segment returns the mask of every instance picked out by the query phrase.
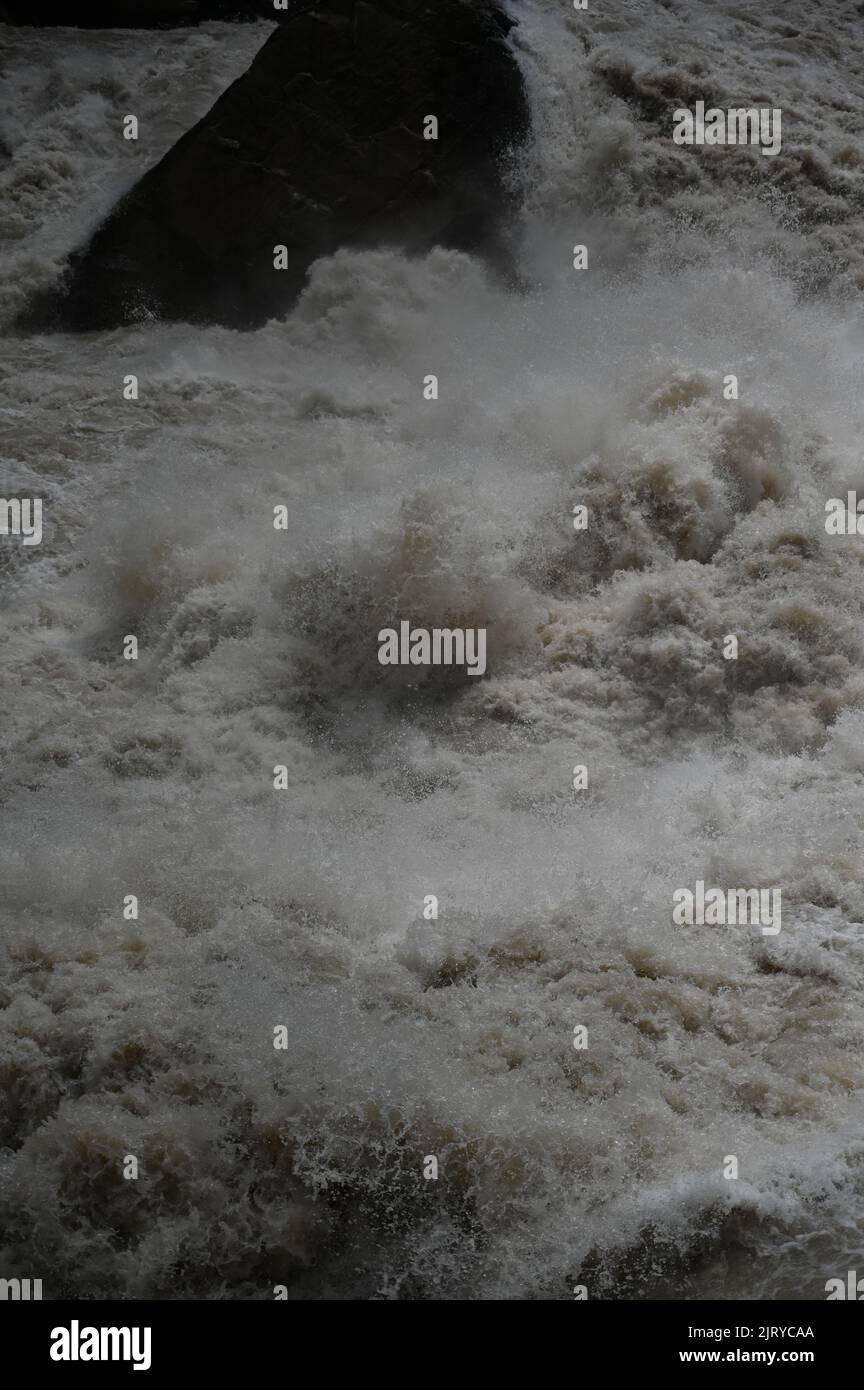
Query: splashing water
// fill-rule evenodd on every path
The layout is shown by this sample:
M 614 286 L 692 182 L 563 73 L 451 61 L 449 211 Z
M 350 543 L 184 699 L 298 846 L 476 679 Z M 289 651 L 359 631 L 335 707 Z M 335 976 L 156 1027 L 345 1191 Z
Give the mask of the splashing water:
M 45 541 L 27 553 L 4 546 L 2 871 L 5 933 L 0 978 L 0 1270 L 45 1275 L 47 1295 L 270 1298 L 277 1282 L 295 1299 L 568 1299 L 578 1281 L 600 1298 L 824 1298 L 824 1283 L 864 1258 L 862 1090 L 864 675 L 861 542 L 824 534 L 824 499 L 862 487 L 861 187 L 862 35 L 851 6 L 613 3 L 579 16 L 553 1 L 511 7 L 536 128 L 512 170 L 522 192 L 517 289 L 460 253 L 342 252 L 316 264 L 296 312 L 251 334 L 153 323 L 98 336 L 0 340 L 7 490 L 45 497 Z M 14 80 L 0 305 L 7 323 L 118 196 L 247 65 L 269 28 L 212 25 L 168 34 L 4 31 Z M 378 666 L 377 631 L 394 618 L 488 628 L 488 677 L 444 682 Z M 723 104 L 784 105 L 783 152 L 677 150 L 664 112 L 704 95 Z M 783 886 L 783 931 L 671 924 L 672 892 L 701 879 L 725 886 Z M 105 119 L 133 93 L 160 148 L 124 150 Z M 572 270 L 573 244 L 592 248 L 588 274 Z M 122 1181 L 123 1155 L 140 1157 L 140 1181 Z M 124 373 L 139 375 L 140 400 L 122 400 Z M 573 534 L 574 504 L 589 507 L 589 531 Z M 121 659 L 125 633 L 139 637 L 138 663 Z M 724 374 L 740 376 L 740 400 L 723 399 Z M 439 375 L 440 401 L 423 400 L 425 374 Z M 739 636 L 738 662 L 721 657 L 727 633 Z M 289 791 L 273 791 L 273 766 L 287 766 Z M 122 920 L 127 894 L 140 900 L 139 921 Z M 589 789 L 573 792 L 576 764 L 588 767 Z M 738 1156 L 739 1181 L 723 1179 L 725 1156 Z M 426 1156 L 439 1158 L 439 1181 L 423 1180 Z

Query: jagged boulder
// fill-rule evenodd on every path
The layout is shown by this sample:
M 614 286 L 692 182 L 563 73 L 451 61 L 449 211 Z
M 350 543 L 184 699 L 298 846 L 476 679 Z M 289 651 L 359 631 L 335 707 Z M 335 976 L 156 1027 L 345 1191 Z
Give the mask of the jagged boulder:
M 291 11 L 261 49 L 248 72 L 232 85 L 203 119 L 134 187 L 71 262 L 66 281 L 25 313 L 19 327 L 78 331 L 109 328 L 150 316 L 252 327 L 288 308 L 302 287 L 311 261 L 340 247 L 394 244 L 417 253 L 437 244 L 496 255 L 508 202 L 503 156 L 528 130 L 528 114 L 521 74 L 506 38 L 512 23 L 491 0 L 332 0 Z M 274 269 L 276 245 L 287 246 L 287 269 Z M 424 138 L 428 116 L 438 119 L 438 139 Z

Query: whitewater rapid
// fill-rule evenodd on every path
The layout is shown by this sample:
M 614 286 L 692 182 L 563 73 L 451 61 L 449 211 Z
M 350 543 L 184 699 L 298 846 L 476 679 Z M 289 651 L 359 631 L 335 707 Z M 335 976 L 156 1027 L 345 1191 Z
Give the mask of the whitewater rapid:
M 535 132 L 510 173 L 521 194 L 515 286 L 461 253 L 342 252 L 316 264 L 296 312 L 253 333 L 150 322 L 104 335 L 0 338 L 4 489 L 45 498 L 45 539 L 34 553 L 3 549 L 0 1022 L 0 1269 L 45 1280 L 45 1296 L 271 1298 L 278 1283 L 295 1299 L 569 1299 L 580 1282 L 594 1298 L 813 1298 L 864 1260 L 862 1053 L 864 742 L 861 538 L 825 535 L 824 500 L 864 484 L 861 314 L 863 42 L 855 5 L 611 2 L 583 16 L 547 0 L 513 7 Z M 7 150 L 0 311 L 6 323 L 131 184 L 250 62 L 269 26 L 211 26 L 167 33 L 2 31 L 13 88 L 0 133 Z M 671 146 L 652 101 L 702 92 L 784 106 L 784 151 L 773 161 L 736 149 L 722 166 Z M 466 681 L 379 666 L 377 631 L 398 618 L 487 629 L 487 676 Z M 672 925 L 672 893 L 696 882 L 783 889 L 783 931 Z M 112 118 L 122 107 L 153 133 L 130 152 Z M 573 244 L 593 249 L 589 273 L 573 272 Z M 574 504 L 590 508 L 589 532 L 573 537 Z M 126 1154 L 140 1157 L 139 1181 L 121 1179 Z M 122 660 L 125 634 L 139 636 L 139 661 Z M 723 399 L 725 374 L 740 376 L 740 400 Z M 722 660 L 726 633 L 740 638 L 738 662 Z M 140 399 L 123 400 L 125 374 L 138 375 Z M 423 399 L 426 374 L 439 376 L 440 400 Z M 574 766 L 588 767 L 588 790 L 573 791 Z M 574 1026 L 588 1027 L 588 1050 L 573 1050 Z M 273 790 L 274 766 L 287 767 L 289 790 Z M 123 920 L 127 894 L 139 898 L 139 920 Z

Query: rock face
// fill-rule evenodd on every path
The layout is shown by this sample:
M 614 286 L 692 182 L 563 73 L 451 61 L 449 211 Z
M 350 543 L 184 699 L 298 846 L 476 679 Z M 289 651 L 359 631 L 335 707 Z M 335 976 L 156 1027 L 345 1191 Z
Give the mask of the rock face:
M 251 328 L 288 309 L 302 287 L 311 261 L 342 246 L 393 244 L 417 253 L 438 244 L 495 255 L 508 200 L 501 158 L 527 131 L 528 115 L 521 75 L 505 37 L 512 24 L 491 0 L 332 0 L 291 11 L 262 48 L 251 67 L 119 204 L 85 248 L 73 256 L 66 282 L 25 313 L 19 327 L 78 331 L 110 328 L 151 316 Z M 288 269 L 274 269 L 274 246 L 286 246 Z M 426 117 L 438 118 L 438 139 L 423 138 Z
M 6 0 L 0 6 L 0 22 L 25 26 L 65 26 L 81 28 L 137 28 L 189 26 L 212 20 L 228 21 L 261 18 L 279 19 L 279 13 L 274 11 L 273 0 Z

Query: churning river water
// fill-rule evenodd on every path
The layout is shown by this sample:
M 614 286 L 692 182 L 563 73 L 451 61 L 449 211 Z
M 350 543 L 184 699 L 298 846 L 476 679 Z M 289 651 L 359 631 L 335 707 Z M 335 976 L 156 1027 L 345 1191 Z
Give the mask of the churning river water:
M 295 312 L 252 333 L 151 322 L 100 335 L 0 337 L 4 494 L 44 497 L 43 544 L 3 547 L 0 1033 L 0 1273 L 43 1278 L 48 1296 L 270 1298 L 280 1282 L 294 1299 L 569 1299 L 579 1282 L 600 1299 L 823 1299 L 826 1279 L 864 1266 L 864 857 L 864 566 L 861 538 L 826 535 L 824 501 L 863 484 L 864 23 L 851 3 L 612 0 L 581 15 L 557 0 L 512 5 L 534 122 L 531 142 L 512 159 L 518 284 L 504 283 L 464 253 L 343 252 L 315 264 Z M 248 65 L 270 27 L 213 25 L 161 33 L 5 29 L 0 307 L 6 324 L 114 203 Z M 677 148 L 661 111 L 702 96 L 783 108 L 783 150 Z M 419 624 L 487 628 L 487 675 L 477 680 L 378 665 L 377 631 L 400 616 Z M 783 889 L 783 930 L 672 923 L 672 893 L 696 883 Z M 124 112 L 140 116 L 139 142 L 119 138 Z M 589 271 L 573 270 L 574 244 L 589 245 Z M 571 508 L 582 503 L 591 526 L 576 536 Z M 140 399 L 123 400 L 125 374 L 139 376 Z M 139 1180 L 122 1179 L 125 1155 L 138 1156 Z M 738 661 L 723 660 L 725 635 L 738 635 Z M 739 376 L 739 399 L 724 399 L 725 374 Z M 122 659 L 128 633 L 140 642 L 138 662 Z M 428 373 L 439 376 L 439 400 L 423 399 Z

